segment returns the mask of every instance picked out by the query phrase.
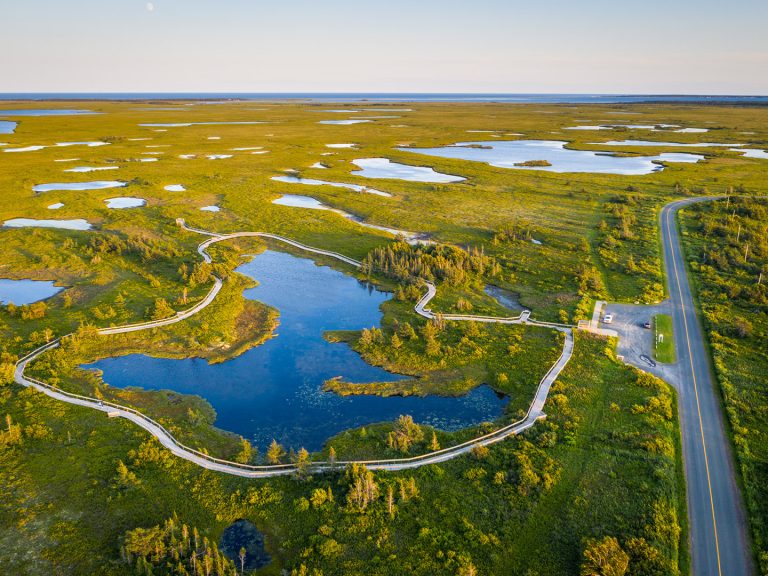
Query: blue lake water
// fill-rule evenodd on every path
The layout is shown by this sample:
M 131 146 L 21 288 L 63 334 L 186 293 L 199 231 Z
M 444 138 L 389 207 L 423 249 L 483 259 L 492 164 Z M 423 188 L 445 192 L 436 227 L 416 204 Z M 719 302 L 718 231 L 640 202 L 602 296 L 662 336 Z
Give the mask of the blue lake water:
M 659 161 L 693 163 L 704 159 L 702 155 L 690 154 L 661 154 L 654 156 L 640 156 L 622 157 L 603 152 L 583 150 L 576 150 L 565 148 L 567 142 L 554 140 L 515 140 L 504 141 L 462 142 L 454 145 L 432 148 L 398 148 L 398 150 L 439 157 L 485 162 L 493 166 L 514 169 L 539 170 L 562 173 L 569 172 L 578 172 L 632 175 L 642 175 L 663 169 Z M 521 162 L 544 160 L 549 162 L 551 166 L 519 166 Z
M 58 287 L 51 281 L 0 279 L 0 304 L 12 303 L 18 306 L 28 304 L 49 298 L 63 289 L 62 287 Z
M 13 117 L 24 116 L 28 117 L 43 116 L 62 116 L 88 114 L 96 114 L 89 110 L 59 109 L 8 109 L 6 110 L 0 110 L 0 116 L 8 116 Z
M 258 287 L 246 291 L 246 297 L 272 305 L 280 311 L 280 324 L 274 338 L 232 360 L 214 366 L 201 359 L 169 360 L 136 355 L 101 360 L 86 367 L 102 369 L 105 382 L 118 387 L 136 386 L 151 389 L 168 389 L 204 397 L 217 411 L 216 425 L 250 439 L 263 451 L 272 438 L 294 448 L 319 449 L 329 437 L 349 428 L 395 419 L 402 414 L 411 414 L 417 422 L 431 424 L 445 430 L 454 430 L 500 417 L 507 400 L 499 397 L 486 385 L 458 398 L 426 397 L 391 397 L 361 396 L 343 397 L 320 390 L 324 381 L 337 375 L 354 382 L 389 381 L 404 378 L 367 364 L 345 344 L 330 344 L 322 338 L 323 331 L 335 329 L 357 329 L 379 325 L 381 317 L 379 305 L 391 296 L 329 267 L 316 265 L 312 260 L 267 250 L 237 270 L 261 282 Z
M 0 134 L 10 134 L 14 133 L 17 126 L 17 122 L 0 120 Z

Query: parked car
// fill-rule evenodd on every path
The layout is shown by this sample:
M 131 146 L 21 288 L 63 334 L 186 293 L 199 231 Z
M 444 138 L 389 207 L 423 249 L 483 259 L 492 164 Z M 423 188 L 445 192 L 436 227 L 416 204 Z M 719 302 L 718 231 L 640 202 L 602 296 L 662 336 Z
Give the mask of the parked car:
M 646 321 L 643 325 L 644 328 L 647 329 L 651 329 L 652 325 L 650 321 Z
M 606 324 L 611 324 L 613 320 L 613 315 L 611 314 L 605 314 L 603 318 L 603 322 Z

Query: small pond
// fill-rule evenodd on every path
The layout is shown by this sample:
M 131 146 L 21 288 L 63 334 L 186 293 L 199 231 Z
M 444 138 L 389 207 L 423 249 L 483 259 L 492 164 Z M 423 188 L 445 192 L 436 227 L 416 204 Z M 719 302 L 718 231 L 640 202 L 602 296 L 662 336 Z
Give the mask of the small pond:
M 329 207 L 318 200 L 312 197 L 300 195 L 284 194 L 279 198 L 272 201 L 273 204 L 299 208 L 322 210 L 333 212 L 364 227 L 382 231 L 395 235 L 403 235 L 408 242 L 413 243 L 426 240 L 424 235 L 402 230 L 379 225 L 372 224 L 367 222 L 360 217 L 336 208 Z
M 146 200 L 134 197 L 116 197 L 114 198 L 105 199 L 104 201 L 109 209 L 122 209 L 140 207 L 146 205 Z
M 655 156 L 640 156 L 622 157 L 603 152 L 576 150 L 565 148 L 567 142 L 552 140 L 517 140 L 513 141 L 494 141 L 464 142 L 448 146 L 433 148 L 398 148 L 399 150 L 440 157 L 485 162 L 493 166 L 514 169 L 542 170 L 561 173 L 572 172 L 620 174 L 625 175 L 644 175 L 664 168 L 657 163 L 662 161 L 675 162 L 697 162 L 705 157 L 692 154 L 662 154 Z M 542 165 L 525 165 L 525 163 L 542 161 Z
M 0 279 L 0 304 L 5 304 L 12 303 L 18 306 L 32 303 L 49 298 L 62 290 L 64 288 L 55 286 L 53 281 L 42 281 L 23 279 L 24 280 Z
M 17 126 L 17 122 L 0 120 L 0 134 L 13 134 Z
M 224 555 L 234 562 L 238 569 L 254 570 L 270 564 L 271 557 L 265 550 L 264 536 L 253 523 L 247 520 L 239 519 L 225 529 L 222 535 L 219 546 Z M 245 548 L 245 557 L 241 567 L 240 550 Z
M 100 166 L 96 167 L 92 166 L 80 166 L 64 170 L 64 172 L 80 173 L 84 173 L 97 171 L 112 170 L 119 169 L 119 166 Z
M 96 147 L 108 145 L 110 144 L 108 142 L 96 141 L 86 141 L 82 142 L 67 142 L 57 143 L 53 146 L 37 145 L 33 145 L 17 148 L 10 148 L 4 149 L 4 152 L 16 153 L 23 152 L 29 152 L 42 150 L 47 148 L 58 147 L 66 147 L 80 145 L 91 147 Z
M 3 223 L 3 227 L 12 228 L 37 227 L 66 229 L 71 230 L 88 230 L 93 227 L 87 220 L 83 219 L 58 220 L 42 219 L 17 218 L 7 220 Z
M 484 292 L 495 300 L 501 305 L 509 310 L 522 311 L 526 309 L 518 302 L 519 295 L 507 290 L 494 285 L 485 285 Z
M 362 169 L 351 173 L 352 174 L 368 178 L 379 179 L 395 179 L 418 182 L 441 183 L 447 183 L 463 181 L 463 177 L 440 173 L 429 167 L 415 166 L 393 162 L 386 158 L 366 158 L 353 160 L 352 163 Z
M 200 395 L 209 401 L 217 411 L 216 425 L 252 440 L 262 453 L 273 437 L 288 447 L 316 450 L 330 437 L 344 430 L 377 422 L 395 420 L 400 414 L 411 414 L 417 422 L 431 424 L 445 430 L 454 430 L 497 418 L 507 402 L 485 385 L 460 398 L 355 396 L 345 397 L 322 391 L 323 381 L 338 376 L 356 382 L 389 381 L 403 378 L 366 363 L 345 344 L 330 344 L 323 337 L 324 330 L 357 329 L 379 325 L 381 318 L 379 306 L 391 296 L 329 267 L 316 265 L 312 260 L 269 250 L 238 268 L 240 272 L 259 281 L 260 285 L 244 293 L 249 298 L 259 300 L 280 310 L 280 324 L 275 337 L 227 362 L 211 365 L 200 359 L 171 360 L 135 355 L 101 360 L 86 367 L 103 369 L 105 382 L 118 387 L 136 386 L 151 389 L 171 389 L 181 393 Z
M 386 197 L 391 197 L 391 194 L 364 186 L 346 183 L 331 182 L 317 179 L 304 178 L 293 176 L 276 176 L 271 178 L 272 180 L 280 182 L 289 183 L 309 185 L 325 185 L 343 188 L 359 192 L 369 193 Z
M 40 193 L 55 191 L 72 191 L 95 190 L 123 187 L 127 186 L 127 182 L 119 181 L 92 181 L 90 182 L 58 183 L 41 184 L 33 186 L 33 191 Z
M 626 146 L 649 147 L 715 147 L 738 146 L 743 146 L 743 144 L 725 143 L 713 143 L 709 142 L 693 143 L 668 142 L 662 141 L 630 140 L 623 140 L 621 141 L 611 141 L 600 143 L 593 143 L 593 144 L 609 146 Z
M 743 157 L 750 158 L 764 159 L 768 159 L 768 150 L 755 149 L 739 148 L 729 149 L 729 151 L 738 152 L 743 152 Z
M 38 116 L 63 116 L 70 115 L 97 114 L 89 110 L 61 109 L 18 109 L 16 110 L 0 110 L 0 116 L 18 117 L 23 116 L 31 117 Z
M 218 212 L 220 211 L 220 207 L 216 205 L 209 205 L 200 208 L 201 211 L 214 212 Z
M 371 120 L 359 119 L 348 119 L 344 120 L 326 120 L 317 122 L 321 124 L 332 125 L 350 125 L 371 122 Z
M 183 185 L 179 184 L 170 184 L 172 185 L 168 185 L 164 186 L 164 190 L 172 192 L 181 192 L 186 191 L 186 189 Z

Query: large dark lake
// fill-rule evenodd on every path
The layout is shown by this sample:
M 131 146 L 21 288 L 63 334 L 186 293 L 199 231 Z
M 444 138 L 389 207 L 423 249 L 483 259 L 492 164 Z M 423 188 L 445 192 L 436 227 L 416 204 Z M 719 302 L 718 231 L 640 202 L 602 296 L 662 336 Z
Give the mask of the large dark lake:
M 355 382 L 396 380 L 403 377 L 369 365 L 345 344 L 330 344 L 323 339 L 323 331 L 337 329 L 357 329 L 379 325 L 381 317 L 379 306 L 389 295 L 327 266 L 318 266 L 311 260 L 273 251 L 266 251 L 237 270 L 259 281 L 260 286 L 246 291 L 246 296 L 273 306 L 280 311 L 280 325 L 276 331 L 276 337 L 230 361 L 214 365 L 200 359 L 170 360 L 137 355 L 105 359 L 85 367 L 102 369 L 106 383 L 119 387 L 134 386 L 149 389 L 169 389 L 186 394 L 198 394 L 210 402 L 217 412 L 216 426 L 242 435 L 255 443 L 262 452 L 273 438 L 290 447 L 317 450 L 330 437 L 346 429 L 376 422 L 395 420 L 400 414 L 411 414 L 417 422 L 429 424 L 445 430 L 454 430 L 494 419 L 500 415 L 507 400 L 499 398 L 488 386 L 482 386 L 460 398 L 424 397 L 388 397 L 364 396 L 342 397 L 321 390 L 323 382 L 336 375 Z

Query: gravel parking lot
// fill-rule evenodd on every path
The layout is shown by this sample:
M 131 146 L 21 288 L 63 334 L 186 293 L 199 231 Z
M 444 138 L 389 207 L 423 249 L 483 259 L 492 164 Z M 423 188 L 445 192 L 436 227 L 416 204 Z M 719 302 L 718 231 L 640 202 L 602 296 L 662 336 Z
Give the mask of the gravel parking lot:
M 609 303 L 604 306 L 599 325 L 600 328 L 609 328 L 616 331 L 619 335 L 619 342 L 617 348 L 617 354 L 623 356 L 625 362 L 652 373 L 677 387 L 677 364 L 664 364 L 656 362 L 653 355 L 654 339 L 653 330 L 644 328 L 644 323 L 650 321 L 657 314 L 671 314 L 670 304 L 666 301 L 656 305 L 638 305 L 616 304 Z M 613 320 L 611 324 L 604 324 L 602 320 L 605 314 L 613 314 Z

